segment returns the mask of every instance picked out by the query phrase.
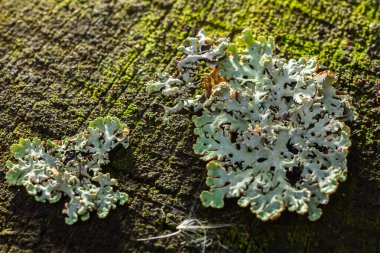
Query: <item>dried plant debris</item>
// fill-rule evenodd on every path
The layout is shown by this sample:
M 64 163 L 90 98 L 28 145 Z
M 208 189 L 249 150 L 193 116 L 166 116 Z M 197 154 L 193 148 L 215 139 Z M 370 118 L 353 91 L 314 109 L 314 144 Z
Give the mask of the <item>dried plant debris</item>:
M 61 141 L 54 141 L 48 140 L 44 142 L 37 138 L 31 139 L 20 139 L 19 143 L 12 146 L 11 151 L 15 161 L 8 161 L 6 165 L 9 169 L 6 175 L 7 181 L 12 185 L 24 185 L 29 194 L 34 196 L 37 201 L 42 202 L 57 203 L 64 194 L 70 199 L 66 202 L 62 213 L 67 215 L 64 222 L 71 224 L 77 222 L 79 218 L 84 221 L 90 217 L 90 212 L 96 210 L 98 217 L 103 218 L 107 216 L 110 210 L 116 207 L 117 201 L 122 206 L 128 199 L 128 195 L 123 192 L 115 191 L 114 188 L 118 183 L 116 179 L 111 178 L 109 173 L 103 173 L 101 166 L 109 163 L 108 152 L 120 144 L 128 148 L 128 128 L 116 118 L 110 117 L 96 119 L 89 123 L 89 127 L 84 131 L 71 138 L 67 138 Z
M 193 116 L 197 140 L 193 147 L 196 154 L 201 155 L 202 160 L 209 161 L 207 167 L 208 175 L 206 184 L 210 189 L 201 193 L 201 201 L 205 207 L 223 208 L 225 198 L 239 198 L 238 204 L 243 207 L 249 206 L 252 212 L 260 219 L 264 221 L 277 219 L 285 209 L 302 214 L 308 213 L 309 220 L 317 220 L 323 214 L 318 204 L 327 204 L 330 194 L 336 191 L 339 182 L 344 181 L 347 173 L 346 158 L 350 144 L 350 129 L 344 122 L 356 118 L 350 96 L 338 94 L 332 85 L 337 78 L 329 71 L 318 72 L 317 58 L 293 60 L 285 60 L 273 54 L 274 44 L 273 38 L 254 38 L 251 32 L 246 30 L 233 44 L 226 39 L 218 40 L 214 46 L 201 30 L 198 39 L 190 38 L 191 45 L 184 50 L 185 56 L 178 63 L 179 76 L 173 77 L 165 74 L 166 80 L 174 79 L 178 82 L 166 82 L 164 91 L 175 88 L 179 91 L 172 95 L 185 94 L 179 97 L 176 110 L 166 108 L 166 115 L 183 108 L 202 109 L 202 116 Z M 205 61 L 213 70 L 208 76 L 204 77 L 205 91 L 203 96 L 193 97 L 187 93 L 187 88 L 193 83 L 199 60 Z M 150 90 L 162 82 L 148 85 Z M 183 62 L 192 62 L 188 66 Z M 203 50 L 204 44 L 208 46 Z

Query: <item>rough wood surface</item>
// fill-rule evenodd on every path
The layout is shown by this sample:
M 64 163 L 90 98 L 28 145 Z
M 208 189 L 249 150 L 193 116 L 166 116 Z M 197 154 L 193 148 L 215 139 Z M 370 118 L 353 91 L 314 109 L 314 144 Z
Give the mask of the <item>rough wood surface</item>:
M 187 238 L 179 236 L 157 241 L 137 242 L 136 239 L 174 232 L 177 224 L 187 217 L 196 217 L 209 223 L 234 223 L 237 227 L 213 230 L 210 236 L 215 242 L 208 248 L 208 252 L 229 251 L 219 245 L 218 241 L 234 252 L 380 252 L 380 164 L 379 160 L 380 118 L 380 37 L 379 1 L 279 0 L 254 1 L 250 0 L 164 0 L 160 1 L 114 0 L 0 0 L 0 252 L 165 252 L 195 251 L 199 249 L 181 244 Z M 252 28 L 257 34 L 274 36 L 281 54 L 287 57 L 318 56 L 322 65 L 333 70 L 339 77 L 337 88 L 352 95 L 360 117 L 352 124 L 353 142 L 348 161 L 349 172 L 348 179 L 331 198 L 329 204 L 323 207 L 323 217 L 315 223 L 291 213 L 284 213 L 277 221 L 264 223 L 259 221 L 246 209 L 238 207 L 234 199 L 227 201 L 225 209 L 217 210 L 202 207 L 198 199 L 199 193 L 204 186 L 205 166 L 192 151 L 192 144 L 195 140 L 190 114 L 174 115 L 168 123 L 162 123 L 163 104 L 168 102 L 161 98 L 147 95 L 144 86 L 148 80 L 154 79 L 158 70 L 171 70 L 177 53 L 175 49 L 188 35 L 194 35 L 202 27 L 211 35 L 228 35 L 232 37 L 244 28 Z M 111 155 L 110 172 L 120 181 L 120 187 L 132 197 L 129 205 L 113 210 L 107 218 L 102 220 L 94 216 L 88 221 L 69 226 L 64 224 L 64 217 L 60 212 L 64 201 L 54 204 L 39 204 L 20 187 L 11 187 L 4 181 L 5 161 L 10 158 L 9 147 L 21 137 L 59 138 L 74 134 L 85 127 L 90 120 L 103 115 L 119 116 L 132 130 L 132 143 L 128 150 L 115 150 Z

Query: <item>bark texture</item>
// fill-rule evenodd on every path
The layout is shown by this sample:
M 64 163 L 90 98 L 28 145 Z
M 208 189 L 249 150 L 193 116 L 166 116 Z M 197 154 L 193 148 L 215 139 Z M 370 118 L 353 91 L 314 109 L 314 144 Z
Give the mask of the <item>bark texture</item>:
M 189 246 L 189 237 L 177 236 L 162 240 L 139 242 L 135 239 L 175 232 L 177 225 L 187 218 L 196 218 L 209 223 L 235 223 L 235 227 L 208 231 L 208 237 L 213 240 L 207 251 L 215 252 L 241 252 L 380 252 L 380 164 L 379 160 L 380 118 L 380 10 L 378 1 L 281 0 L 177 0 L 147 1 L 129 0 L 0 0 L 0 252 L 197 252 L 200 248 Z M 311 223 L 307 218 L 285 212 L 277 221 L 264 223 L 256 219 L 248 209 L 237 206 L 236 199 L 227 200 L 225 209 L 218 210 L 202 207 L 198 198 L 200 191 L 205 188 L 205 165 L 191 150 L 195 140 L 190 114 L 176 114 L 167 122 L 162 122 L 163 104 L 170 103 L 162 98 L 148 95 L 145 91 L 146 82 L 155 78 L 158 70 L 172 71 L 175 62 L 176 48 L 187 37 L 204 27 L 208 35 L 228 35 L 233 37 L 244 28 L 252 28 L 257 34 L 274 36 L 281 54 L 289 59 L 307 55 L 319 57 L 321 66 L 333 70 L 339 77 L 336 88 L 353 96 L 359 117 L 352 125 L 352 145 L 348 160 L 349 176 L 323 208 L 323 218 Z M 4 180 L 6 160 L 10 159 L 9 147 L 19 139 L 37 136 L 43 139 L 73 135 L 95 117 L 107 115 L 118 116 L 132 129 L 130 149 L 117 149 L 111 153 L 111 163 L 108 169 L 120 184 L 119 188 L 129 193 L 131 200 L 127 206 L 117 208 L 105 219 L 99 219 L 93 214 L 89 221 L 67 226 L 61 213 L 63 201 L 55 204 L 38 203 L 21 187 L 11 187 Z

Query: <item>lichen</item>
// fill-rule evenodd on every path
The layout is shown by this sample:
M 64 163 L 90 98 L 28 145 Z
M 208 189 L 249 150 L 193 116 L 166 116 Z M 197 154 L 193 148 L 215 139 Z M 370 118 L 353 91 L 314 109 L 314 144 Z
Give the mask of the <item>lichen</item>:
M 228 40 L 224 39 L 219 40 L 216 46 L 211 45 L 212 40 L 206 36 L 203 30 L 198 33 L 197 38 L 188 38 L 189 45 L 188 47 L 182 46 L 178 47 L 178 50 L 187 56 L 178 61 L 177 66 L 178 77 L 174 77 L 166 73 L 161 75 L 160 71 L 158 75 L 160 81 L 156 82 L 149 82 L 146 89 L 148 93 L 151 93 L 161 91 L 163 95 L 174 98 L 178 103 L 173 107 L 165 107 L 165 113 L 164 118 L 166 119 L 168 115 L 178 112 L 186 107 L 188 109 L 193 108 L 196 110 L 200 109 L 201 105 L 200 100 L 203 97 L 199 95 L 192 98 L 190 97 L 192 92 L 196 87 L 196 76 L 198 68 L 201 62 L 205 62 L 211 66 L 215 66 L 213 65 L 226 55 L 225 51 L 228 46 Z
M 193 147 L 196 154 L 201 155 L 201 159 L 208 161 L 207 167 L 208 175 L 206 183 L 210 190 L 202 192 L 200 198 L 205 207 L 223 208 L 225 198 L 239 198 L 238 205 L 249 208 L 260 219 L 264 221 L 277 219 L 285 209 L 302 214 L 308 213 L 309 220 L 316 220 L 321 216 L 322 212 L 318 205 L 327 203 L 330 194 L 336 191 L 339 182 L 345 181 L 347 172 L 346 158 L 350 144 L 350 128 L 343 122 L 354 119 L 356 115 L 351 105 L 351 97 L 339 94 L 332 85 L 337 78 L 329 70 L 318 72 L 318 64 L 316 58 L 293 60 L 286 61 L 273 53 L 275 47 L 273 38 L 266 39 L 262 37 L 255 39 L 250 31 L 245 30 L 235 43 L 230 43 L 228 39 L 220 39 L 214 45 L 202 30 L 198 35 L 198 39 L 190 38 L 190 46 L 178 48 L 186 55 L 177 63 L 177 76 L 173 77 L 167 74 L 160 75 L 163 81 L 149 84 L 148 91 L 161 91 L 165 96 L 175 96 L 178 103 L 174 108 L 166 108 L 165 116 L 185 108 L 203 111 L 201 116 L 193 116 L 197 140 Z M 205 87 L 204 95 L 191 96 L 189 89 L 197 82 L 193 79 L 199 68 L 199 61 L 203 61 L 214 70 L 203 78 Z
M 107 216 L 110 210 L 116 207 L 117 201 L 121 206 L 129 199 L 126 193 L 113 190 L 118 183 L 116 179 L 111 178 L 110 173 L 103 173 L 101 166 L 109 163 L 108 152 L 120 144 L 128 148 L 128 128 L 116 118 L 110 117 L 96 119 L 89 123 L 89 127 L 85 130 L 71 138 L 66 138 L 60 141 L 42 141 L 38 138 L 31 139 L 20 139 L 19 143 L 11 146 L 11 150 L 14 160 L 6 163 L 8 170 L 5 177 L 11 185 L 24 185 L 27 192 L 35 197 L 36 201 L 54 203 L 58 202 L 64 194 L 70 199 L 66 202 L 62 213 L 67 215 L 64 222 L 71 224 L 77 222 L 79 217 L 82 221 L 89 219 L 91 211 L 97 211 L 98 217 L 103 218 Z

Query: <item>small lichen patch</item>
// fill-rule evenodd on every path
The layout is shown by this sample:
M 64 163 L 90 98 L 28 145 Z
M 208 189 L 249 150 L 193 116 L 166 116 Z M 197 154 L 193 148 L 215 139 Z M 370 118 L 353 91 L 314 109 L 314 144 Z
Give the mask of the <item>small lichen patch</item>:
M 163 95 L 176 97 L 178 104 L 172 108 L 166 108 L 165 116 L 185 108 L 203 111 L 201 116 L 193 116 L 197 140 L 193 147 L 196 154 L 200 154 L 202 159 L 209 162 L 207 166 L 208 175 L 206 183 L 210 190 L 200 193 L 203 206 L 219 208 L 224 207 L 224 198 L 239 198 L 238 205 L 249 208 L 262 221 L 277 219 L 285 209 L 302 214 L 308 213 L 309 220 L 316 220 L 321 216 L 322 212 L 318 205 L 327 203 L 330 194 L 336 191 L 339 182 L 344 181 L 347 173 L 346 158 L 350 144 L 350 128 L 343 122 L 355 119 L 350 97 L 338 93 L 332 85 L 337 79 L 331 71 L 318 72 L 318 66 L 316 58 L 293 60 L 285 60 L 273 54 L 274 46 L 273 38 L 254 38 L 251 32 L 247 30 L 231 44 L 228 39 L 220 39 L 213 45 L 201 30 L 197 38 L 189 38 L 190 46 L 178 48 L 186 55 L 178 62 L 176 78 L 166 74 L 160 76 L 163 81 L 149 84 L 148 91 L 162 91 Z M 196 84 L 195 76 L 199 67 L 199 61 L 203 61 L 215 70 L 204 78 L 205 94 L 192 97 L 189 88 Z
M 36 137 L 32 140 L 26 139 L 20 139 L 19 143 L 10 147 L 14 160 L 7 162 L 8 171 L 5 176 L 10 185 L 24 185 L 29 194 L 35 196 L 36 201 L 54 203 L 59 201 L 63 194 L 70 199 L 66 202 L 62 213 L 67 215 L 64 222 L 71 224 L 77 222 L 79 217 L 83 221 L 89 219 L 91 211 L 96 211 L 99 218 L 103 218 L 107 216 L 110 210 L 116 207 L 117 201 L 121 205 L 125 204 L 129 196 L 123 192 L 115 191 L 114 188 L 118 183 L 116 179 L 111 178 L 109 173 L 103 173 L 101 166 L 109 163 L 108 152 L 120 144 L 127 148 L 129 129 L 116 118 L 110 117 L 96 119 L 90 123 L 87 129 L 73 137 L 64 139 L 60 141 L 42 141 Z

